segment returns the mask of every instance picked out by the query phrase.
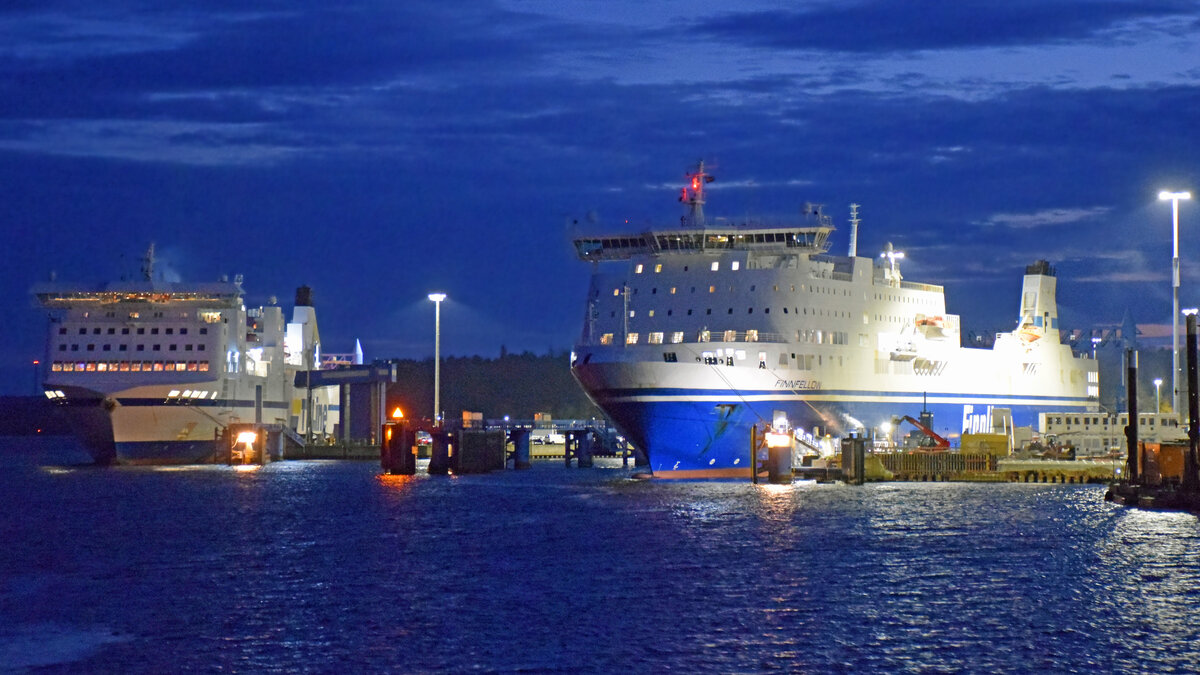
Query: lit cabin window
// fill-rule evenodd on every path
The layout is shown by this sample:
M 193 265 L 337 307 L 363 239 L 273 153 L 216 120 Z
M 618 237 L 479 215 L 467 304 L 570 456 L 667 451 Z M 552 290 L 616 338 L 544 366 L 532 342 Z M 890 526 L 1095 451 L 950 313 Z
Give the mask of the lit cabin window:
M 733 261 L 731 264 L 731 268 L 734 272 L 735 271 L 739 270 L 740 265 L 739 261 Z
M 635 273 L 640 275 L 643 271 L 643 267 L 644 268 L 643 264 L 637 264 L 635 267 Z
M 724 331 L 723 340 L 726 342 L 731 342 L 736 341 L 736 331 L 731 330 Z
M 648 312 L 648 316 L 652 318 L 655 314 L 655 310 L 649 310 Z
M 655 273 L 661 273 L 662 269 L 662 264 L 656 264 L 654 270 Z
M 603 345 L 611 345 L 613 342 L 613 333 L 606 333 L 601 336 L 600 343 Z
M 633 345 L 638 343 L 638 333 L 629 333 L 626 337 L 626 345 Z
M 619 296 L 620 292 L 620 289 L 614 287 L 613 294 L 614 297 Z
M 711 338 L 711 334 L 709 330 L 703 330 L 699 332 L 698 339 L 699 342 L 709 342 Z
M 648 336 L 648 344 L 662 344 L 663 340 L 664 332 L 651 332 Z
M 758 330 L 747 330 L 745 338 L 747 342 L 758 342 Z
M 710 285 L 709 289 L 709 293 L 715 293 L 715 286 Z
M 681 331 L 677 331 L 672 333 L 671 340 L 672 343 L 682 343 L 684 333 Z
M 635 316 L 635 310 L 630 310 L 629 313 L 629 318 L 634 318 Z
M 671 293 L 669 294 L 676 294 L 677 289 L 675 288 L 677 287 L 671 287 L 669 292 Z
M 715 261 L 711 263 L 711 271 L 718 271 L 719 269 L 719 262 Z

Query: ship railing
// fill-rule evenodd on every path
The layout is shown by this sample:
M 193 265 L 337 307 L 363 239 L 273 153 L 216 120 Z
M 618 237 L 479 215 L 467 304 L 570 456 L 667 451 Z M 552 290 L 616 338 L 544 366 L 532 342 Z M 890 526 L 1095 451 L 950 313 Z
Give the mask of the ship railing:
M 944 289 L 942 286 L 908 281 L 900 281 L 900 288 L 922 291 L 942 293 Z

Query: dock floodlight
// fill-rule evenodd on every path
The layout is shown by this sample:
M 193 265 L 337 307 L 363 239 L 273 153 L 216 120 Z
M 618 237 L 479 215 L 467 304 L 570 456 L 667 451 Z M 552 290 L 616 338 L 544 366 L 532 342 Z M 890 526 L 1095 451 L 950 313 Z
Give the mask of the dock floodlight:
M 1178 233 L 1179 225 L 1179 200 L 1191 200 L 1191 193 L 1187 191 L 1179 191 L 1175 192 L 1164 190 L 1158 194 L 1159 200 L 1172 201 L 1173 231 L 1172 286 L 1173 296 L 1172 319 L 1172 409 L 1177 411 L 1180 407 L 1180 391 L 1178 382 L 1179 360 L 1179 304 L 1178 297 L 1180 282 L 1180 267 Z
M 435 302 L 440 302 L 445 300 L 447 296 L 445 293 L 431 293 L 427 296 L 429 300 Z
M 440 304 L 448 296 L 444 293 L 430 293 L 427 298 L 435 303 L 435 341 L 434 396 L 434 410 L 433 421 L 435 427 L 441 427 L 440 420 Z

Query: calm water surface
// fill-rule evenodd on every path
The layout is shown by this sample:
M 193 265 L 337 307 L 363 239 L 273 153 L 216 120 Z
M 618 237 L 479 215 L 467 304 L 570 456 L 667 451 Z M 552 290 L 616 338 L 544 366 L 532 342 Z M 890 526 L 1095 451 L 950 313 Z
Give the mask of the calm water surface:
M 360 462 L 281 462 L 247 474 L 224 467 L 100 469 L 69 464 L 75 458 L 51 442 L 8 441 L 0 449 L 0 668 L 38 672 L 296 671 L 887 672 L 1188 672 L 1200 665 L 1200 527 L 1195 516 L 1130 510 L 1104 503 L 1099 486 L 930 484 L 752 486 L 744 483 L 663 483 L 631 480 L 618 464 L 590 470 L 565 470 L 555 461 L 527 471 L 465 477 L 381 477 L 376 464 Z

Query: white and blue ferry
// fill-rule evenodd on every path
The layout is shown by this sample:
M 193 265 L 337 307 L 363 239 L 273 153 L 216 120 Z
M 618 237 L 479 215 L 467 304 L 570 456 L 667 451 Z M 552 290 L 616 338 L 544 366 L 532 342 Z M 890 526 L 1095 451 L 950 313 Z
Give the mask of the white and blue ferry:
M 878 258 L 858 257 L 855 250 L 857 216 L 852 212 L 851 246 L 847 257 L 827 253 L 833 222 L 816 207 L 808 205 L 798 223 L 786 225 L 707 223 L 703 212 L 705 185 L 713 180 L 700 163 L 680 198 L 687 210 L 680 226 L 628 234 L 578 237 L 573 241 L 580 259 L 594 264 L 583 331 L 572 357 L 572 371 L 590 397 L 633 444 L 646 453 L 655 477 L 694 478 L 750 477 L 750 428 L 769 426 L 784 414 L 799 441 L 817 447 L 839 437 L 880 428 L 893 419 L 926 410 L 949 432 L 991 431 L 993 409 L 1009 409 L 1015 426 L 1036 426 L 1039 412 L 1097 410 L 1099 390 L 1097 363 L 1060 342 L 1054 268 L 1042 260 L 1025 269 L 1015 330 L 998 335 L 989 348 L 963 347 L 958 316 L 947 313 L 942 286 L 903 280 L 899 262 L 903 254 L 889 248 Z

